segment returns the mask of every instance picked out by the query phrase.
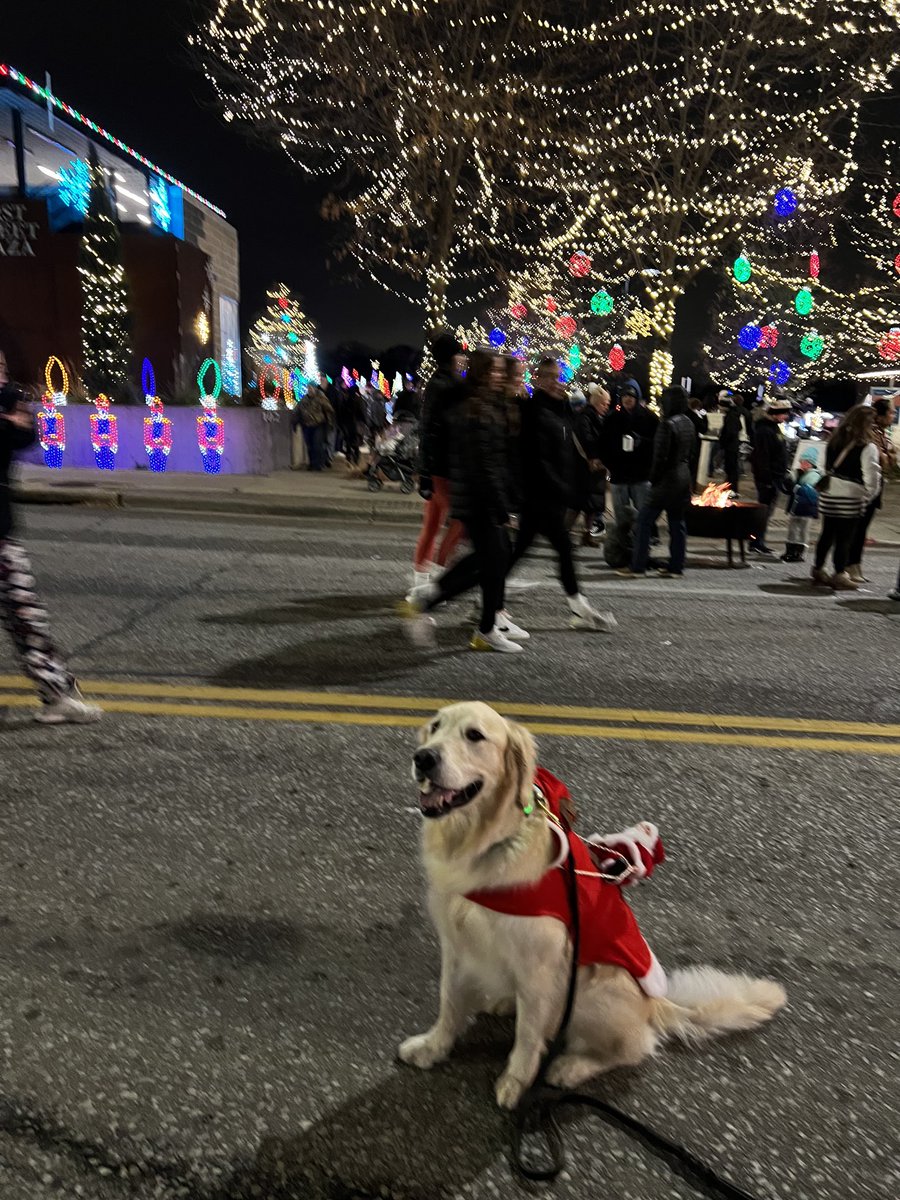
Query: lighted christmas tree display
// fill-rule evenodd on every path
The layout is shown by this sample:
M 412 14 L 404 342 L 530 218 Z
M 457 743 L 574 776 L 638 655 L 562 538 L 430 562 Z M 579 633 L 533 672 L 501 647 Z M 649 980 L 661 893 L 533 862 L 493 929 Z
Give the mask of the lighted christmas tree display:
M 278 283 L 267 291 L 267 306 L 251 327 L 248 349 L 254 371 L 261 382 L 265 393 L 273 393 L 278 386 L 290 408 L 305 392 L 310 361 L 314 362 L 316 338 L 315 328 L 286 284 Z M 308 346 L 312 347 L 312 361 L 309 356 Z
M 104 170 L 94 155 L 90 164 L 90 200 L 84 223 L 78 268 L 82 294 L 83 381 L 89 393 L 114 392 L 128 374 L 130 363 L 129 317 L 128 294 L 121 256 L 121 239 Z

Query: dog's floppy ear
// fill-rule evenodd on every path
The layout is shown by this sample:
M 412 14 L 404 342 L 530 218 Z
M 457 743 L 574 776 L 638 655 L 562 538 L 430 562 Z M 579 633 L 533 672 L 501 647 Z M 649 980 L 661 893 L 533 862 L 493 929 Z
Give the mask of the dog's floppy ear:
M 529 731 L 518 723 L 507 721 L 507 732 L 508 738 L 505 761 L 505 767 L 507 778 L 514 782 L 516 803 L 524 810 L 531 801 L 537 759 L 535 742 Z

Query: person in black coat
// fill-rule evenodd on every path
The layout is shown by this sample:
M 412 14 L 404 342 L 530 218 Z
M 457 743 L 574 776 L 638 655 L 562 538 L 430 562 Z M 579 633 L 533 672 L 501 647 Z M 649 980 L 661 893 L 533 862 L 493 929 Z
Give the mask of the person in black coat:
M 35 592 L 31 566 L 24 547 L 14 536 L 14 515 L 11 492 L 10 471 L 14 454 L 30 446 L 35 440 L 33 417 L 26 406 L 24 391 L 15 384 L 5 383 L 0 388 L 0 621 L 10 633 L 23 670 L 36 686 L 42 706 L 34 718 L 43 724 L 86 723 L 96 721 L 102 714 L 99 708 L 85 703 L 78 690 L 77 683 L 49 635 L 49 618 Z
M 651 489 L 648 500 L 639 514 L 631 568 L 623 568 L 616 573 L 628 577 L 644 576 L 648 566 L 652 529 L 664 510 L 669 527 L 670 555 L 668 566 L 659 572 L 663 577 L 682 578 L 686 551 L 686 512 L 691 496 L 691 472 L 697 456 L 698 439 L 695 427 L 688 414 L 688 398 L 683 388 L 677 386 L 664 389 L 661 400 L 663 419 L 658 428 L 654 441 L 650 478 Z
M 535 374 L 535 385 L 532 397 L 521 402 L 521 456 L 523 479 L 523 492 L 518 531 L 511 565 L 515 565 L 527 553 L 539 533 L 545 537 L 557 554 L 560 579 L 571 613 L 589 628 L 609 631 L 617 625 L 612 614 L 596 612 L 579 590 L 567 524 L 567 511 L 575 507 L 577 454 L 573 434 L 573 414 L 559 377 L 559 366 L 555 359 L 547 357 L 540 362 Z
M 594 544 L 604 530 L 606 470 L 602 460 L 602 444 L 604 420 L 610 406 L 610 394 L 601 384 L 595 384 L 590 388 L 588 402 L 574 411 L 574 431 L 577 456 L 576 470 L 577 510 L 583 515 L 585 526 L 583 541 L 587 544 Z
M 788 452 L 781 426 L 790 414 L 792 405 L 786 399 L 775 398 L 766 404 L 764 413 L 754 426 L 754 441 L 751 460 L 758 501 L 766 507 L 763 521 L 757 536 L 751 539 L 749 550 L 759 555 L 772 556 L 774 552 L 767 546 L 766 537 L 768 521 L 775 507 L 779 495 L 783 493 L 788 473 Z
M 405 613 L 411 620 L 412 638 L 422 646 L 433 640 L 433 622 L 429 615 L 437 607 L 480 583 L 482 599 L 479 625 L 469 644 L 472 649 L 513 653 L 520 652 L 528 634 L 510 621 L 503 610 L 505 580 L 510 561 L 509 537 L 506 529 L 511 509 L 511 483 L 509 473 L 509 428 L 503 364 L 496 354 L 476 350 L 470 358 L 462 399 L 450 412 L 447 463 L 449 478 L 452 516 L 461 522 L 472 545 L 472 552 L 433 582 L 415 587 L 408 598 Z
M 649 490 L 650 471 L 653 455 L 653 443 L 659 420 L 644 404 L 637 385 L 628 383 L 621 390 L 618 404 L 607 415 L 604 422 L 600 456 L 609 473 L 614 518 L 619 521 L 629 506 L 639 511 L 645 504 Z
M 451 506 L 449 453 L 452 415 L 464 395 L 462 372 L 465 361 L 462 345 L 454 335 L 447 333 L 436 338 L 430 346 L 438 367 L 425 387 L 420 424 L 419 491 L 426 502 L 420 534 L 414 551 L 413 570 L 413 584 L 418 587 L 428 582 L 434 565 L 443 568 L 458 543 L 462 530 L 461 524 L 451 521 L 447 527 Z M 446 530 L 438 548 L 438 540 L 446 525 Z
M 752 449 L 753 433 L 751 417 L 739 394 L 729 397 L 724 397 L 719 403 L 726 409 L 718 440 L 722 450 L 726 481 L 736 494 L 739 490 L 742 458 L 746 458 Z

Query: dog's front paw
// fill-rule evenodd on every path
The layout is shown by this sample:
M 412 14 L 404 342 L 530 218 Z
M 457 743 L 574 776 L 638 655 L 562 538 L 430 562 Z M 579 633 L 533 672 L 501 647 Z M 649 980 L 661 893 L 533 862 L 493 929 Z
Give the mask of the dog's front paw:
M 427 1070 L 447 1057 L 447 1050 L 438 1043 L 431 1033 L 426 1033 L 413 1036 L 404 1041 L 400 1046 L 398 1052 L 400 1058 L 403 1062 Z
M 514 1077 L 507 1069 L 497 1080 L 495 1091 L 497 1103 L 503 1109 L 516 1109 L 526 1089 L 526 1085 Z

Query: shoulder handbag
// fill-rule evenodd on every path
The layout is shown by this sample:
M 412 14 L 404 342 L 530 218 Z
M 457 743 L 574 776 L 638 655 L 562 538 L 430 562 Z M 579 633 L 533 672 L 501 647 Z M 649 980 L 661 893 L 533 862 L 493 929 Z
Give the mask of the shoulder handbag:
M 835 461 L 831 469 L 827 471 L 814 485 L 816 490 L 820 494 L 824 494 L 829 492 L 830 488 L 831 479 L 841 465 L 849 454 L 855 447 L 855 443 L 851 443 L 840 454 Z

